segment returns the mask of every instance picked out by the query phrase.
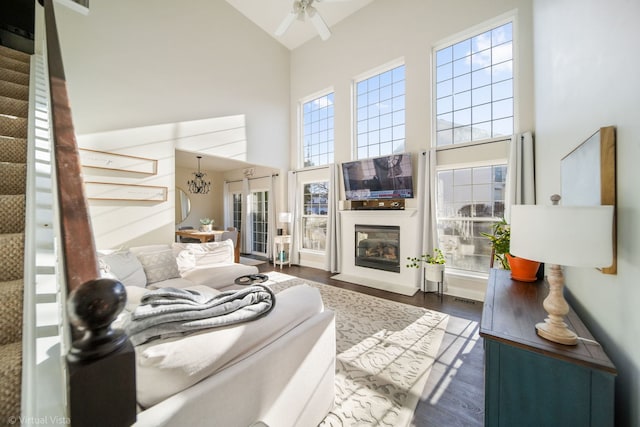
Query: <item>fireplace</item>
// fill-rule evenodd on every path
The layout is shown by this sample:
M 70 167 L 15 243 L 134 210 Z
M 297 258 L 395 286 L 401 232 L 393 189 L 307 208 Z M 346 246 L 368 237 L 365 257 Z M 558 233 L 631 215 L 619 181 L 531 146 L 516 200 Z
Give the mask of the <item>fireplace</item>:
M 361 225 L 355 224 L 355 265 L 358 266 L 400 273 L 400 226 Z

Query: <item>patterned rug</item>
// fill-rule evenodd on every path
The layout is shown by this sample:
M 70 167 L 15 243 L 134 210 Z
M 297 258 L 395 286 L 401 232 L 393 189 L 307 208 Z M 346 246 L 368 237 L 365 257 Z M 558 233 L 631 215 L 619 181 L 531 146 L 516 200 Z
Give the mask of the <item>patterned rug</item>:
M 286 288 L 304 283 L 319 289 L 326 307 L 336 313 L 337 358 L 336 365 L 336 395 L 334 408 L 320 426 L 408 426 L 423 390 L 445 333 L 448 315 L 298 278 L 284 274 L 270 272 L 270 285 L 276 293 Z

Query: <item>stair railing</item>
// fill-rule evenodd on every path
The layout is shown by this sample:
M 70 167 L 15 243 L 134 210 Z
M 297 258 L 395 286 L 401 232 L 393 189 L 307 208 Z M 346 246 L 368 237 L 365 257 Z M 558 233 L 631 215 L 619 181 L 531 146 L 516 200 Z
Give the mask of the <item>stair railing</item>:
M 136 420 L 135 361 L 133 348 L 126 335 L 121 331 L 112 329 L 111 324 L 126 304 L 126 293 L 123 285 L 118 281 L 101 278 L 84 187 L 80 159 L 72 120 L 72 116 L 57 29 L 53 0 L 38 0 L 44 7 L 45 32 L 50 94 L 51 131 L 52 135 L 57 193 L 57 209 L 59 221 L 59 264 L 62 269 L 61 277 L 66 283 L 68 315 L 70 323 L 71 346 L 66 358 L 68 377 L 67 387 L 70 423 L 75 426 L 129 426 Z

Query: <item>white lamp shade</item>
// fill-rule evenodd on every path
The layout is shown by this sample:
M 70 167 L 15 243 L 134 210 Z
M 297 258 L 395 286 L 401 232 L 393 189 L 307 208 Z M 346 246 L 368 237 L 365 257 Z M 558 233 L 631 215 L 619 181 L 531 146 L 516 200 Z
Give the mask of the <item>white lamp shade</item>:
M 292 220 L 292 214 L 289 212 L 283 212 L 279 213 L 279 222 L 282 223 L 290 223 Z
M 613 261 L 613 246 L 612 239 L 614 206 L 553 206 L 531 205 L 514 205 L 511 211 L 511 230 L 510 251 L 513 255 L 531 260 L 553 264 L 580 267 L 609 267 Z

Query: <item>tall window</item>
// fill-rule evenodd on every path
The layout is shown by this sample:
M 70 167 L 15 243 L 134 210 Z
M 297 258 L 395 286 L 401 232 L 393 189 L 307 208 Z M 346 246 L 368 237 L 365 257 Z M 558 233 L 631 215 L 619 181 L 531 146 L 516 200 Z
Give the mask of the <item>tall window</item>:
M 252 207 L 251 213 L 252 221 L 252 252 L 258 254 L 267 254 L 268 234 L 268 211 L 269 195 L 267 191 L 257 191 L 252 193 Z
M 302 224 L 303 236 L 302 247 L 305 249 L 324 251 L 326 246 L 328 203 L 328 182 L 316 182 L 303 185 L 303 204 Z
M 241 229 L 242 215 L 242 193 L 232 193 L 232 224 L 235 228 L 239 230 Z
M 334 162 L 334 93 L 328 94 L 307 102 L 303 103 L 303 145 L 302 149 L 303 153 L 303 167 L 326 165 Z
M 392 69 L 360 81 L 356 82 L 356 142 L 358 159 L 388 155 L 404 152 L 405 148 L 405 66 L 401 65 Z
M 437 211 L 438 247 L 446 254 L 448 267 L 479 272 L 489 272 L 491 250 L 488 239 L 480 234 L 483 232 L 491 234 L 492 225 L 503 217 L 504 213 L 506 172 L 507 165 L 497 165 L 456 169 L 438 170 L 437 175 L 438 188 Z
M 513 61 L 512 23 L 507 23 L 483 33 L 438 50 L 435 54 L 436 76 L 436 134 L 437 146 L 468 142 L 497 137 L 511 135 L 514 128 Z

